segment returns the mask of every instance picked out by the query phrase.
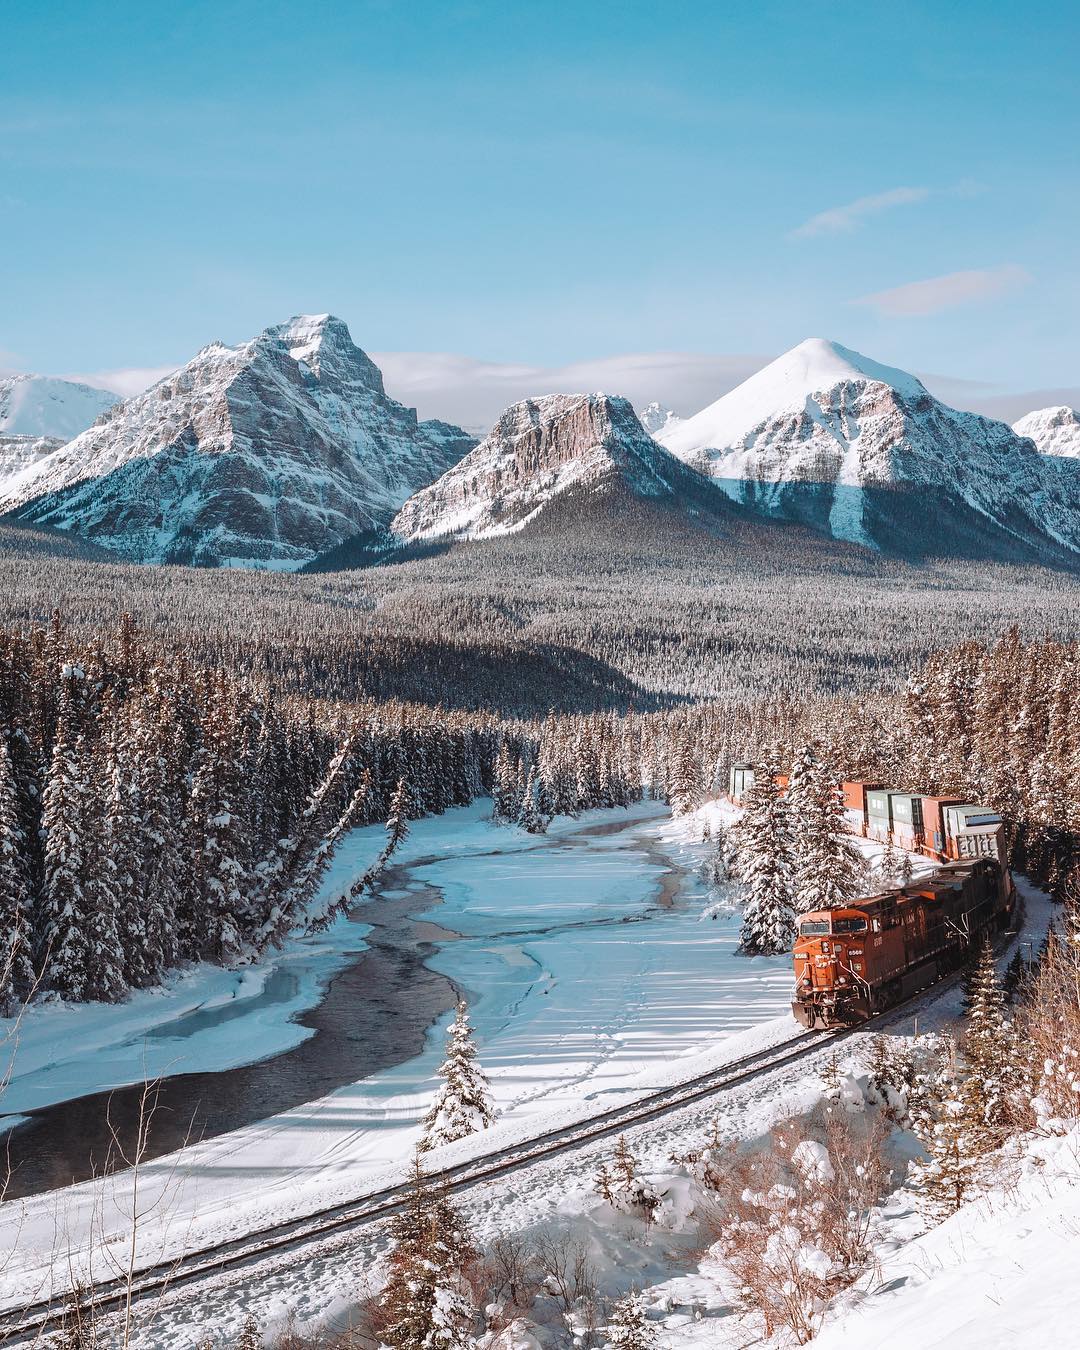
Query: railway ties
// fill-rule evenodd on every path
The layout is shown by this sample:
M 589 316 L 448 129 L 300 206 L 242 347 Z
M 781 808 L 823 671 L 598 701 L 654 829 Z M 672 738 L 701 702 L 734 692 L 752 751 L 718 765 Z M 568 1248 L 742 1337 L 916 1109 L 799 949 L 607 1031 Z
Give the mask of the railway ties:
M 473 1160 L 431 1171 L 429 1176 L 452 1192 L 464 1191 L 508 1173 L 655 1120 L 712 1095 L 741 1086 L 813 1055 L 826 1046 L 893 1022 L 921 1000 L 958 981 L 960 972 L 954 972 L 920 989 L 909 998 L 856 1025 L 804 1031 L 779 1044 L 753 1052 L 679 1084 L 668 1086 L 574 1123 L 504 1147 Z M 386 1219 L 400 1208 L 408 1184 L 401 1183 L 258 1232 L 184 1253 L 180 1258 L 146 1267 L 137 1274 L 130 1292 L 132 1306 L 273 1256 L 301 1250 L 308 1244 Z M 0 1343 L 11 1346 L 40 1343 L 42 1337 L 58 1329 L 67 1309 L 63 1300 L 53 1298 L 0 1310 Z M 79 1305 L 87 1313 L 105 1315 L 123 1310 L 130 1295 L 125 1281 L 117 1279 L 96 1284 Z M 1015 930 L 1005 935 L 1007 945 Z

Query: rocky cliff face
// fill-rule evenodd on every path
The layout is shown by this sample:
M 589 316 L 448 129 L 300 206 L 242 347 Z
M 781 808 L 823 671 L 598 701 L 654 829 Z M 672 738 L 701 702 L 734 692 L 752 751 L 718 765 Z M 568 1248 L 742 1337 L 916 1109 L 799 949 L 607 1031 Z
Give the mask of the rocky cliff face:
M 1042 454 L 1080 460 L 1080 412 L 1068 406 L 1057 406 L 1034 411 L 1013 424 L 1013 430 L 1017 435 L 1031 439 Z
M 418 423 L 414 412 L 387 397 L 379 369 L 352 341 L 345 323 L 331 316 L 297 317 L 235 348 L 211 343 L 188 364 L 141 395 L 112 408 L 100 422 L 46 458 L 0 502 L 26 519 L 72 531 L 139 561 L 214 563 L 293 568 L 356 532 L 384 524 L 409 495 L 444 472 L 476 443 L 459 429 L 440 422 Z
M 583 395 L 554 395 L 522 401 L 505 410 L 486 439 L 434 484 L 414 495 L 395 516 L 390 530 L 401 539 L 412 540 L 450 536 L 480 539 L 521 529 L 555 499 L 571 491 L 590 492 L 611 484 L 621 486 L 642 497 L 671 496 L 673 475 L 681 469 L 644 431 L 629 401 L 600 394 Z
M 1003 423 L 949 408 L 932 397 L 918 379 L 819 338 L 799 345 L 698 415 L 657 434 L 661 443 L 685 463 L 710 476 L 733 498 L 774 516 L 800 520 L 836 537 L 887 551 L 1011 557 L 1080 558 L 1080 495 L 1076 481 L 1049 469 L 1032 444 Z

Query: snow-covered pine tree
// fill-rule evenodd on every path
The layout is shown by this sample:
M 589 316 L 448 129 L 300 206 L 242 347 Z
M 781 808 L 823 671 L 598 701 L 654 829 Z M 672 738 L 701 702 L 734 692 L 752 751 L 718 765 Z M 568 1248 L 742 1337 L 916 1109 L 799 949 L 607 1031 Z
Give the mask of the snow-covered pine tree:
M 116 747 L 115 742 L 89 760 L 90 785 L 83 799 L 83 893 L 85 909 L 85 935 L 86 963 L 82 998 L 110 1003 L 120 1000 L 128 988 L 124 967 L 131 961 L 141 964 L 144 942 L 140 913 L 135 909 L 135 930 L 122 930 L 121 887 L 133 884 L 125 863 L 123 874 L 117 868 L 117 857 L 124 857 L 130 826 L 123 799 L 126 787 L 114 759 Z
M 263 1340 L 257 1322 L 250 1312 L 245 1316 L 239 1337 L 234 1346 L 234 1350 L 262 1350 Z
M 674 815 L 685 815 L 694 811 L 700 803 L 702 792 L 699 769 L 690 736 L 684 731 L 677 740 L 671 765 L 668 787 L 668 799 Z
M 794 889 L 796 911 L 802 913 L 844 905 L 859 895 L 865 883 L 865 865 L 861 855 L 848 836 L 840 780 L 833 770 L 821 760 L 812 745 L 806 745 L 800 753 L 792 769 L 786 799 L 791 814 L 795 865 Z
M 414 813 L 414 795 L 407 776 L 400 776 L 397 781 L 391 798 L 386 825 L 387 840 L 384 850 L 387 859 L 393 854 L 409 834 L 409 822 Z
M 612 1161 L 612 1172 L 617 1183 L 624 1189 L 631 1187 L 636 1181 L 638 1176 L 638 1164 L 626 1139 L 625 1135 L 620 1134 L 617 1138 Z
M 984 1151 L 997 1147 L 1003 1138 L 1008 1119 L 1010 1095 L 1016 1086 L 1020 1050 L 1005 1011 L 1005 992 L 997 973 L 993 949 L 988 936 L 983 937 L 971 975 L 963 1049 L 966 1071 L 962 1092 L 973 1136 Z
M 794 931 L 793 859 L 790 815 L 786 800 L 780 795 L 772 766 L 757 766 L 754 780 L 743 800 L 743 813 L 731 830 L 737 869 L 746 889 L 741 935 L 742 950 L 749 954 L 777 954 L 790 950 Z
M 202 907 L 202 929 L 196 954 L 224 965 L 236 959 L 242 950 L 251 901 L 256 887 L 251 868 L 251 851 L 241 807 L 244 794 L 244 767 L 242 755 L 242 710 L 228 705 L 225 689 L 216 691 L 191 791 L 197 849 L 195 864 L 197 897 Z
M 75 730 L 73 681 L 83 674 L 65 673 L 58 708 L 56 737 L 43 794 L 42 809 L 42 830 L 44 838 L 44 876 L 42 902 L 43 915 L 41 964 L 44 968 L 46 985 L 64 998 L 77 1001 L 84 997 L 87 959 L 87 918 L 83 888 L 85 799 L 88 788 L 85 779 L 86 749 L 84 740 Z
M 911 1164 L 911 1176 L 917 1187 L 922 1207 L 931 1218 L 939 1222 L 955 1213 L 974 1193 L 983 1174 L 983 1137 L 964 1094 L 963 1075 L 959 1067 L 955 1045 L 944 1039 L 916 1076 L 911 1096 L 910 1113 L 912 1129 L 927 1155 L 926 1160 Z
M 512 823 L 518 820 L 521 806 L 518 788 L 518 766 L 516 758 L 511 755 L 508 743 L 504 740 L 500 746 L 495 762 L 493 786 L 493 819 L 500 823 Z
M 393 1246 L 388 1258 L 390 1277 L 380 1297 L 380 1342 L 394 1350 L 465 1350 L 472 1345 L 471 1327 L 474 1317 L 462 1271 L 475 1252 L 465 1225 L 442 1191 L 424 1173 L 419 1152 L 414 1158 L 405 1207 L 389 1222 Z
M 522 802 L 520 823 L 527 832 L 536 834 L 545 833 L 552 817 L 552 812 L 543 779 L 535 765 L 530 770 Z
M 447 1055 L 437 1074 L 444 1080 L 423 1123 L 425 1128 L 420 1147 L 424 1151 L 464 1138 L 493 1124 L 495 1115 L 488 1081 L 479 1064 L 466 1002 L 459 998 L 454 1019 L 447 1032 Z
M 35 977 L 32 959 L 31 901 L 26 860 L 23 849 L 24 835 L 20 827 L 14 770 L 6 738 L 0 731 L 0 1016 L 11 1016 L 20 1003 L 26 999 L 33 987 Z
M 182 872 L 178 823 L 179 791 L 169 761 L 169 728 L 163 728 L 153 699 L 142 700 L 134 717 L 132 758 L 134 774 L 133 797 L 134 827 L 138 836 L 138 850 L 141 861 L 138 898 L 145 936 L 145 968 L 152 983 L 159 983 L 166 971 L 176 965 L 181 955 L 175 902 Z
M 901 852 L 890 839 L 887 843 L 874 868 L 877 877 L 886 885 L 899 885 L 899 878 L 902 862 Z
M 614 1304 L 607 1329 L 607 1341 L 613 1350 L 653 1350 L 656 1344 L 656 1335 L 648 1319 L 646 1305 L 638 1290 L 632 1289 Z

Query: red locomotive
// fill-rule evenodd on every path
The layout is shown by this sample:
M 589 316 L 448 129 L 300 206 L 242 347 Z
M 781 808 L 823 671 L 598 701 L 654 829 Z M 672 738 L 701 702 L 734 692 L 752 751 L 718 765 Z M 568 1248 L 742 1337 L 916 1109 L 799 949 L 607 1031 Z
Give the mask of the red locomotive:
M 899 1002 L 960 966 L 981 933 L 1004 925 L 1012 913 L 1014 894 L 1011 878 L 995 858 L 988 857 L 946 864 L 927 879 L 840 907 L 801 915 L 794 951 L 795 991 L 792 1006 L 795 1017 L 807 1027 L 855 1024 Z

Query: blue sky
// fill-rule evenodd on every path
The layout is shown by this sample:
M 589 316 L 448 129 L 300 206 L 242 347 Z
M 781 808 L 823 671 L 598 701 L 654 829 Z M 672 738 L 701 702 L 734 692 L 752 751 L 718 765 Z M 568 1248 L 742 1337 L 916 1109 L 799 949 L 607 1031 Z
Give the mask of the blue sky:
M 0 2 L 0 366 L 68 373 L 178 364 L 213 337 L 235 342 L 297 311 L 340 313 L 367 350 L 454 353 L 491 362 L 559 367 L 632 353 L 717 354 L 752 363 L 818 333 L 905 368 L 952 377 L 955 402 L 1080 385 L 1080 85 L 1075 76 L 1080 8 L 1064 4 L 964 3 L 653 3 L 324 2 Z

